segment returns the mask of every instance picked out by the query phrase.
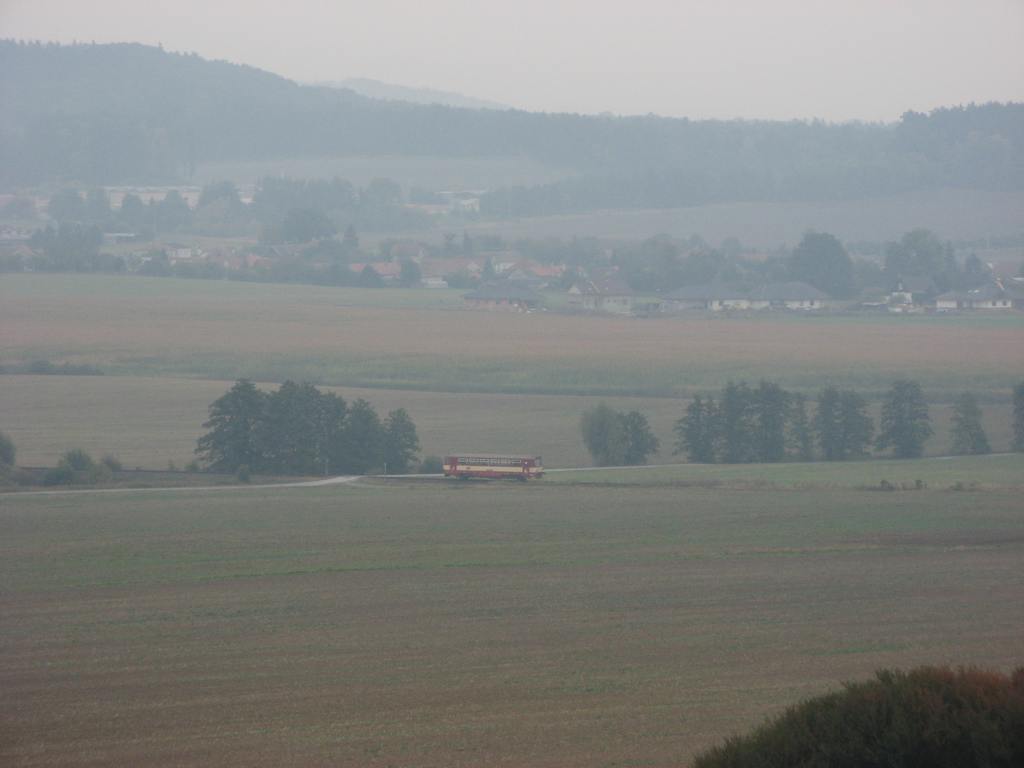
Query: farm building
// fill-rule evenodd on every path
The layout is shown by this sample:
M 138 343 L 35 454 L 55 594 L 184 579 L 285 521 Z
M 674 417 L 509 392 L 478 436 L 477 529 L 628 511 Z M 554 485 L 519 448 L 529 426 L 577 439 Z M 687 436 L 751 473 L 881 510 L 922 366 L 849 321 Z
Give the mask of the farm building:
M 953 291 L 939 295 L 935 300 L 936 311 L 977 310 L 1007 310 L 1024 307 L 1024 292 L 1016 289 L 1006 290 L 998 281 L 981 287 L 965 291 Z
M 495 311 L 517 311 L 521 312 L 533 310 L 541 305 L 541 296 L 531 287 L 505 281 L 483 285 L 471 292 L 464 295 L 465 303 L 471 308 Z

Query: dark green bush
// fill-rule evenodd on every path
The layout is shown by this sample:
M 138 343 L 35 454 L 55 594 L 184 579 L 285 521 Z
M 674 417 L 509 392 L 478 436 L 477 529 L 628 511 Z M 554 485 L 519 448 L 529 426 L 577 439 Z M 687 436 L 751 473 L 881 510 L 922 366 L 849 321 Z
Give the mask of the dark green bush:
M 123 468 L 122 462 L 115 456 L 111 454 L 106 454 L 101 460 L 101 464 L 103 465 L 112 472 L 117 472 L 122 470 Z
M 443 462 L 442 458 L 434 455 L 424 457 L 419 466 L 419 472 L 425 474 L 439 474 L 443 472 Z
M 87 472 L 93 470 L 96 466 L 94 461 L 90 455 L 82 449 L 77 448 L 67 451 L 61 459 L 61 463 L 67 464 L 73 471 L 80 472 Z
M 829 768 L 973 768 L 1010 768 L 1024 765 L 1024 667 L 1010 676 L 973 669 L 922 667 L 908 672 L 880 671 L 872 681 L 844 685 L 844 690 L 796 705 L 747 736 L 735 737 L 696 758 L 693 768 L 793 768 L 825 766 Z
M 73 468 L 68 464 L 62 461 L 57 466 L 46 471 L 43 477 L 43 484 L 48 486 L 57 485 L 69 485 L 75 483 L 76 476 Z

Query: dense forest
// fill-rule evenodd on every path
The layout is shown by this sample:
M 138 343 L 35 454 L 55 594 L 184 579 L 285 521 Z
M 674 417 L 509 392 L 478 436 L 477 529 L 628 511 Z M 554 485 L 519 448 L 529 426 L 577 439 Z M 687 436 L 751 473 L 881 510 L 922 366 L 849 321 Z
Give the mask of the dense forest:
M 691 120 L 649 116 L 621 117 L 463 109 L 374 100 L 343 89 L 305 86 L 257 69 L 136 44 L 68 45 L 0 41 L 0 184 L 5 186 L 70 181 L 91 184 L 185 181 L 204 162 L 298 156 L 361 154 L 468 156 L 526 156 L 567 171 L 564 181 L 539 187 L 496 189 L 483 198 L 482 210 L 492 215 L 526 215 L 616 207 L 662 207 L 730 200 L 818 199 L 874 196 L 924 188 L 952 186 L 992 189 L 1024 189 L 1024 104 L 992 104 L 935 110 L 932 114 L 907 113 L 897 124 Z

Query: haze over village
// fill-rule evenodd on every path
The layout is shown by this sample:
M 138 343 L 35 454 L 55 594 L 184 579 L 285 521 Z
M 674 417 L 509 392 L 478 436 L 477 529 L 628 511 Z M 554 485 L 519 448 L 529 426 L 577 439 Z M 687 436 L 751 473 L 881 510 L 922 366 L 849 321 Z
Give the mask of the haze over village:
M 292 4 L 0 1 L 0 616 L 0 763 L 7 765 L 294 765 L 1007 766 L 1024 765 L 1024 615 L 1006 608 L 1024 602 L 1024 9 L 1012 0 L 835 4 L 641 1 L 628 8 L 579 3 Z

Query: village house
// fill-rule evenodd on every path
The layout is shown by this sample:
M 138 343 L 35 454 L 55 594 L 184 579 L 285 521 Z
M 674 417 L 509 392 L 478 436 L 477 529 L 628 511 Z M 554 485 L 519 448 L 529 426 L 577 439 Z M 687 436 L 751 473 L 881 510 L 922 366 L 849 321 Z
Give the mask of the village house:
M 794 282 L 770 283 L 759 287 L 750 292 L 749 296 L 750 308 L 755 309 L 783 309 L 803 311 L 818 310 L 825 308 L 830 299 L 828 295 L 813 286 L 803 282 Z
M 573 284 L 568 291 L 570 307 L 586 311 L 625 315 L 647 315 L 657 313 L 660 309 L 660 302 L 647 296 L 640 295 L 615 273 L 590 280 L 581 280 Z
M 720 311 L 730 309 L 747 309 L 751 307 L 747 291 L 734 285 L 715 282 L 708 284 L 689 286 L 684 286 L 666 295 L 663 300 L 662 305 L 663 311 L 670 312 L 690 310 L 703 310 Z
M 685 286 L 666 295 L 661 305 L 665 312 L 685 311 L 694 309 L 714 311 L 741 310 L 782 309 L 804 311 L 819 310 L 828 306 L 830 299 L 826 294 L 808 284 L 801 282 L 786 282 L 782 283 L 771 283 L 749 290 L 728 283 L 715 283 L 693 286 Z
M 471 292 L 464 295 L 465 304 L 470 308 L 494 311 L 507 311 L 522 312 L 531 311 L 541 306 L 541 297 L 533 288 L 507 281 L 501 281 L 484 285 Z
M 463 274 L 470 278 L 479 278 L 483 271 L 482 260 L 463 257 L 426 258 L 420 265 L 421 271 L 425 279 L 434 278 L 444 278 L 450 275 Z
M 938 292 L 931 277 L 923 276 L 912 276 L 908 277 L 899 277 L 891 289 L 887 303 L 888 311 L 895 313 L 919 313 L 924 311 L 927 302 Z

